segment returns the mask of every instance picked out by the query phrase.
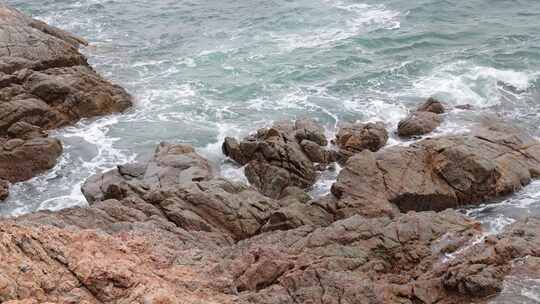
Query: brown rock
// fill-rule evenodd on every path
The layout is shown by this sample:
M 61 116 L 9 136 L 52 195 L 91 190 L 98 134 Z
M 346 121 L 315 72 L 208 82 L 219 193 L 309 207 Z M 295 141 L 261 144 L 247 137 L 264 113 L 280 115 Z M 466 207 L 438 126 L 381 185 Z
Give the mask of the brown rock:
M 525 133 L 492 118 L 487 120 L 471 135 L 448 136 L 424 140 L 409 147 L 392 147 L 381 152 L 372 157 L 365 155 L 351 158 L 333 186 L 331 191 L 340 199 L 345 198 L 364 202 L 363 205 L 372 204 L 386 208 L 388 202 L 397 205 L 401 211 L 416 210 L 442 210 L 467 204 L 484 202 L 488 198 L 509 194 L 529 183 L 532 177 L 540 176 L 540 145 L 536 140 Z
M 9 182 L 5 180 L 0 179 L 0 201 L 2 201 L 6 199 L 9 195 Z
M 429 98 L 426 102 L 419 106 L 416 111 L 419 112 L 431 112 L 437 114 L 441 114 L 445 113 L 445 108 L 443 104 L 439 101 L 433 98 Z
M 16 138 L 29 139 L 37 137 L 45 137 L 48 135 L 43 132 L 41 128 L 35 126 L 23 121 L 19 121 L 11 125 L 7 132 L 8 136 L 12 138 Z
M 12 182 L 18 182 L 26 180 L 55 166 L 57 159 L 62 154 L 62 147 L 60 141 L 52 138 L 36 138 L 25 141 L 18 139 L 14 139 L 7 142 L 8 148 L 0 151 L 0 178 Z
M 224 154 L 242 165 L 248 164 L 244 171 L 250 183 L 260 190 L 264 194 L 273 198 L 279 198 L 286 187 L 293 186 L 305 189 L 313 185 L 317 176 L 314 162 L 331 162 L 335 158 L 332 152 L 325 150 L 323 146 L 327 144 L 323 129 L 313 121 L 304 119 L 294 122 L 278 122 L 272 128 L 258 130 L 257 133 L 246 138 L 239 143 L 236 139 L 226 137 L 222 149 Z
M 409 137 L 423 135 L 427 134 L 431 132 L 437 128 L 442 122 L 442 118 L 437 114 L 430 112 L 415 112 L 409 116 L 405 119 L 399 122 L 398 127 L 398 135 L 404 137 Z
M 180 185 L 186 185 L 194 182 L 198 182 L 211 179 L 214 171 L 208 161 L 197 154 L 191 146 L 185 145 L 177 145 L 161 143 L 157 148 L 151 161 L 143 164 L 130 164 L 118 166 L 118 168 L 104 173 L 95 175 L 89 178 L 82 186 L 82 191 L 88 201 L 91 203 L 102 200 L 111 199 L 121 199 L 130 195 L 143 195 L 151 190 L 155 190 Z
M 391 217 L 365 218 L 344 203 L 344 198 L 307 201 L 296 188 L 286 188 L 281 202 L 264 197 L 247 186 L 213 177 L 209 180 L 165 184 L 153 183 L 145 194 L 134 193 L 120 200 L 95 201 L 90 207 L 65 209 L 59 212 L 40 212 L 0 223 L 0 300 L 34 303 L 175 303 L 179 301 L 213 303 L 271 304 L 286 303 L 441 303 L 449 304 L 480 303 L 500 291 L 507 274 L 515 271 L 525 274 L 519 263 L 524 257 L 540 259 L 540 220 L 532 218 L 513 224 L 505 233 L 482 240 L 481 224 L 455 211 L 407 213 Z M 179 158 L 192 156 L 193 149 L 187 146 L 162 145 L 148 164 L 123 165 L 117 172 L 129 183 L 145 175 L 151 163 L 166 162 L 169 167 L 184 164 Z M 386 177 L 376 164 L 378 154 L 366 150 L 350 159 L 346 169 L 362 177 L 364 195 L 376 197 L 379 191 L 375 184 Z M 535 147 L 523 134 L 510 134 L 508 127 L 491 125 L 483 134 L 494 142 L 505 141 L 511 146 L 527 143 L 528 150 Z M 357 200 L 362 190 L 344 189 L 342 195 Z M 294 219 L 307 220 L 299 224 Z
M 375 123 L 370 123 L 364 124 L 360 123 L 352 124 L 342 124 L 336 136 L 336 145 L 340 148 L 342 153 L 347 157 L 351 156 L 352 154 L 360 152 L 364 150 L 377 151 L 383 147 L 388 142 L 388 132 L 382 123 L 379 122 Z
M 125 90 L 101 78 L 88 64 L 86 59 L 78 50 L 79 45 L 88 43 L 81 38 L 26 16 L 17 10 L 4 4 L 0 5 L 0 136 L 13 139 L 3 144 L 3 149 L 0 153 L 0 178 L 14 182 L 23 181 L 53 167 L 62 149 L 60 143 L 54 139 L 38 139 L 47 135 L 41 129 L 51 129 L 75 123 L 82 118 L 91 117 L 123 111 L 131 105 L 131 98 Z

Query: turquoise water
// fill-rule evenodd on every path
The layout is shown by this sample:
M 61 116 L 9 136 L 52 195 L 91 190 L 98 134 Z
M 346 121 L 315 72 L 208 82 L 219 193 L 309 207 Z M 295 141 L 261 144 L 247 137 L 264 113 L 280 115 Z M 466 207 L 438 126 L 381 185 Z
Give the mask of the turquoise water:
M 92 45 L 82 50 L 97 70 L 108 78 L 124 86 L 136 99 L 135 107 L 126 114 L 92 120 L 55 132 L 64 142 L 66 151 L 58 166 L 49 173 L 13 187 L 13 194 L 6 204 L 0 206 L 0 215 L 16 215 L 42 209 L 55 210 L 85 203 L 80 190 L 80 183 L 91 174 L 137 158 L 147 157 L 159 141 L 190 143 L 219 166 L 226 177 L 243 180 L 241 169 L 226 161 L 220 152 L 220 143 L 225 136 L 240 136 L 278 120 L 308 116 L 318 119 L 332 136 L 339 121 L 383 120 L 392 131 L 409 110 L 428 96 L 437 96 L 449 105 L 472 104 L 475 112 L 451 111 L 436 135 L 465 132 L 481 114 L 498 113 L 540 137 L 540 0 L 459 0 L 447 1 L 425 0 L 347 0 L 251 1 L 93 0 L 80 1 L 66 0 L 8 0 L 7 2 L 42 20 L 87 38 Z M 517 219 L 531 214 L 540 214 L 540 182 L 535 182 L 518 193 L 488 206 L 466 210 L 495 232 Z M 311 193 L 317 196 L 326 192 L 336 174 L 329 173 L 323 176 Z M 408 144 L 392 136 L 390 145 Z

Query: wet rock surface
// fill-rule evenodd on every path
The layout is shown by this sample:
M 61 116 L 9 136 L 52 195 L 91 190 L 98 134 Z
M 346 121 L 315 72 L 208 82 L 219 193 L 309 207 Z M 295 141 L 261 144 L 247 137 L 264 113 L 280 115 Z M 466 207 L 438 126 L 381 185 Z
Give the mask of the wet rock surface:
M 61 152 L 61 144 L 57 139 L 41 138 L 46 136 L 43 130 L 52 129 L 75 123 L 82 118 L 120 112 L 131 106 L 131 98 L 125 90 L 104 80 L 89 66 L 85 57 L 78 50 L 78 46 L 88 44 L 81 38 L 26 16 L 13 8 L 0 3 L 0 135 L 13 139 L 3 144 L 3 149 L 0 153 L 0 178 L 15 182 L 26 180 L 53 167 Z M 12 163 L 6 167 L 7 162 Z
M 258 130 L 256 134 L 251 135 L 239 142 L 233 138 L 226 138 L 222 146 L 223 153 L 241 165 L 246 165 L 245 174 L 250 183 L 266 195 L 273 198 L 279 198 L 287 187 L 292 186 L 306 189 L 315 183 L 317 174 L 314 162 L 331 162 L 335 160 L 335 155 L 324 148 L 328 143 L 323 130 L 316 122 L 308 119 L 303 119 L 293 122 L 279 122 L 270 128 Z
M 430 133 L 440 126 L 442 122 L 441 117 L 437 114 L 430 112 L 415 112 L 409 116 L 405 119 L 399 122 L 398 127 L 398 135 L 402 137 L 408 137 L 424 135 Z
M 422 104 L 412 113 L 407 117 L 399 122 L 397 132 L 400 137 L 410 137 L 419 136 L 431 133 L 433 131 L 441 125 L 443 120 L 440 115 L 446 112 L 444 105 L 439 101 L 430 97 L 427 101 Z

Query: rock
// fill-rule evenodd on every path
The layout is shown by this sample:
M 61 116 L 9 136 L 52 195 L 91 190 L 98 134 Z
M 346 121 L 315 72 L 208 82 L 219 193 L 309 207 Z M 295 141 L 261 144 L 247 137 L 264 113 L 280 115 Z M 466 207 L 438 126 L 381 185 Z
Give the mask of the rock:
M 9 195 L 9 182 L 5 180 L 1 179 L 0 180 L 0 201 L 6 200 Z
M 256 134 L 251 135 L 240 142 L 233 138 L 225 138 L 222 149 L 224 154 L 242 165 L 246 164 L 245 173 L 248 181 L 266 195 L 273 198 L 279 198 L 286 187 L 293 186 L 299 187 L 304 189 L 312 186 L 315 182 L 317 175 L 314 162 L 330 162 L 334 160 L 334 155 L 323 147 L 327 144 L 323 129 L 313 121 L 304 119 L 294 122 L 278 122 L 271 128 L 258 130 Z
M 366 154 L 352 157 L 341 172 L 332 188 L 332 193 L 340 200 L 344 199 L 361 202 L 362 205 L 377 205 L 386 210 L 389 202 L 397 205 L 402 212 L 413 210 L 434 210 L 438 211 L 459 206 L 484 202 L 488 198 L 510 194 L 530 182 L 532 178 L 540 176 L 540 143 L 530 136 L 508 125 L 491 118 L 485 121 L 470 135 L 447 136 L 424 140 L 407 147 L 392 147 L 371 156 Z
M 336 144 L 341 149 L 340 152 L 347 158 L 354 154 L 365 150 L 369 150 L 375 152 L 382 148 L 388 142 L 388 133 L 383 123 L 378 122 L 376 123 L 370 123 L 364 124 L 360 123 L 352 124 L 342 124 L 336 136 Z
M 116 169 L 90 177 L 82 186 L 82 191 L 86 198 L 91 203 L 108 199 L 121 199 L 130 195 L 142 195 L 152 190 L 193 183 L 211 179 L 214 171 L 208 161 L 197 154 L 191 146 L 178 144 L 161 143 L 157 148 L 152 158 L 149 162 L 142 164 L 141 163 L 122 165 Z
M 0 178 L 7 180 L 13 183 L 30 179 L 34 176 L 54 167 L 56 165 L 57 159 L 62 154 L 62 147 L 59 140 L 51 138 L 34 138 L 29 140 L 15 139 L 10 140 L 4 144 L 4 149 L 0 151 Z
M 415 298 L 415 276 L 421 273 L 432 273 L 438 266 L 440 254 L 435 245 L 443 238 L 450 235 L 457 242 L 464 244 L 479 233 L 479 225 L 452 211 L 441 213 L 411 213 L 392 221 L 388 219 L 367 219 L 357 216 L 336 222 L 325 228 L 316 228 L 312 226 L 304 226 L 293 230 L 268 232 L 238 243 L 223 262 L 222 273 L 229 276 L 239 292 L 240 299 L 248 303 L 335 303 L 340 299 L 344 303 L 405 303 L 409 299 Z M 430 285 L 426 284 L 422 295 L 433 294 L 435 290 L 440 291 L 442 297 L 449 297 L 443 286 L 442 279 L 444 272 L 439 274 Z
M 398 135 L 402 137 L 408 137 L 424 135 L 429 133 L 436 129 L 443 122 L 440 116 L 434 113 L 430 112 L 415 112 L 409 116 L 405 119 L 399 122 L 398 127 Z
M 445 108 L 443 104 L 439 101 L 433 98 L 429 98 L 426 102 L 419 106 L 416 111 L 419 112 L 429 112 L 437 114 L 441 114 L 445 113 Z
M 337 156 L 333 151 L 327 150 L 318 144 L 312 141 L 308 140 L 302 140 L 300 143 L 302 149 L 306 155 L 312 162 L 326 164 L 334 162 L 337 160 Z
M 318 124 L 314 121 L 310 119 L 300 119 L 295 122 L 295 136 L 298 142 L 302 142 L 303 140 L 307 140 L 315 143 L 323 147 L 328 145 L 328 142 L 324 133 L 324 129 Z
M 46 137 L 47 135 L 41 128 L 23 121 L 19 121 L 11 125 L 7 131 L 7 135 L 12 138 L 16 138 L 29 139 L 37 137 Z
M 43 130 L 56 128 L 75 123 L 84 118 L 125 111 L 132 103 L 131 98 L 125 90 L 106 81 L 89 66 L 86 59 L 78 50 L 79 45 L 87 45 L 86 41 L 76 36 L 26 16 L 17 10 L 4 4 L 0 4 L 0 22 L 2 26 L 0 30 L 0 83 L 0 137 L 8 137 L 13 139 L 3 145 L 3 151 L 0 151 L 0 164 L 7 166 L 0 168 L 0 177 L 13 182 L 23 181 L 53 167 L 61 151 L 61 145 L 56 139 L 38 139 L 47 136 Z
M 464 105 L 459 105 L 455 106 L 456 109 L 463 110 L 473 110 L 474 108 L 474 106 L 469 104 L 462 104 Z
M 350 158 L 345 170 L 357 172 L 359 189 L 344 189 L 339 199 L 329 196 L 312 202 L 299 188 L 287 187 L 280 202 L 263 196 L 248 186 L 228 181 L 208 173 L 208 179 L 192 180 L 184 178 L 206 166 L 190 146 L 161 144 L 150 161 L 119 166 L 115 173 L 128 185 L 137 188 L 150 172 L 173 172 L 177 182 L 162 182 L 147 178 L 144 192 L 133 191 L 119 199 L 94 200 L 88 208 L 76 207 L 57 212 L 43 211 L 17 218 L 0 220 L 0 301 L 27 301 L 34 303 L 176 303 L 181 299 L 190 303 L 334 303 L 479 303 L 500 291 L 506 276 L 525 257 L 540 259 L 540 219 L 529 219 L 516 223 L 500 235 L 481 238 L 485 233 L 479 223 L 452 209 L 441 212 L 419 212 L 370 218 L 360 215 L 359 210 L 378 200 L 386 176 L 375 163 L 387 150 L 376 153 L 366 150 Z M 537 147 L 523 133 L 511 133 L 509 126 L 493 124 L 478 133 L 494 142 L 506 143 L 514 149 L 522 144 L 528 147 L 522 153 L 532 155 Z M 364 205 L 353 201 L 365 195 Z

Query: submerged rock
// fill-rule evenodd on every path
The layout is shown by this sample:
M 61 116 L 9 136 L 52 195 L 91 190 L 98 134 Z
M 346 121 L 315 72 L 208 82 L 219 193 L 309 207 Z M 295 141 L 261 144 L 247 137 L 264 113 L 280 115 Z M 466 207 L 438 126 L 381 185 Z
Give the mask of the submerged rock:
M 78 50 L 78 46 L 88 44 L 81 38 L 26 16 L 14 8 L 0 4 L 0 96 L 0 137 L 7 136 L 19 142 L 11 141 L 4 145 L 0 157 L 0 163 L 8 165 L 0 170 L 0 178 L 15 182 L 26 180 L 54 166 L 61 151 L 61 144 L 55 139 L 35 139 L 46 136 L 43 129 L 51 129 L 75 123 L 82 118 L 91 117 L 123 111 L 132 105 L 131 98 L 125 90 L 106 81 L 89 66 L 85 57 Z
M 322 128 L 312 120 L 304 119 L 293 122 L 281 122 L 276 124 L 271 128 L 258 130 L 256 134 L 249 136 L 240 142 L 233 138 L 225 138 L 222 149 L 224 154 L 242 165 L 246 165 L 245 174 L 250 183 L 266 195 L 273 198 L 279 198 L 287 187 L 294 186 L 305 189 L 313 185 L 317 177 L 316 168 L 314 162 L 331 162 L 335 160 L 335 155 L 323 147 L 328 143 Z

